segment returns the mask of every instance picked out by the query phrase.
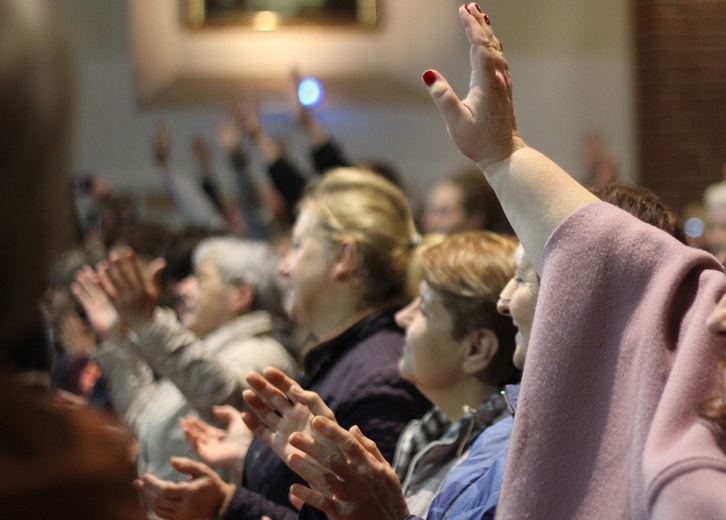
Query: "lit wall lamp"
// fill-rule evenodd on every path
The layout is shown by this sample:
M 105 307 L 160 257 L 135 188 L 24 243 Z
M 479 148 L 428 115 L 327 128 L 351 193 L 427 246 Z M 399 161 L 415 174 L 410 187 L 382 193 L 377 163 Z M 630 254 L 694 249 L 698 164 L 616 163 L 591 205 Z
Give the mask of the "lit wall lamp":
M 307 107 L 313 107 L 319 105 L 324 100 L 324 90 L 321 83 L 313 77 L 305 77 L 300 82 L 298 88 L 298 98 L 301 104 Z

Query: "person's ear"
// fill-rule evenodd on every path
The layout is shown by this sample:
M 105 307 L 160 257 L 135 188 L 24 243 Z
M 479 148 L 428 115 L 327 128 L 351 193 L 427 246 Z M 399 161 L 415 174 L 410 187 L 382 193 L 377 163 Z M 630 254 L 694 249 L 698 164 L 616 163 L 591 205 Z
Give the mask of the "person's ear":
M 336 263 L 334 269 L 334 278 L 337 280 L 345 280 L 353 276 L 357 270 L 358 260 L 358 250 L 356 242 L 350 239 L 344 239 L 337 245 L 336 256 Z
M 497 336 L 492 330 L 486 329 L 480 329 L 467 334 L 463 364 L 463 368 L 466 373 L 472 375 L 482 374 L 487 369 L 498 351 L 499 345 L 499 341 Z
M 236 315 L 240 316 L 250 311 L 253 305 L 255 294 L 255 289 L 252 285 L 241 283 L 234 286 L 235 290 L 232 300 L 232 309 Z

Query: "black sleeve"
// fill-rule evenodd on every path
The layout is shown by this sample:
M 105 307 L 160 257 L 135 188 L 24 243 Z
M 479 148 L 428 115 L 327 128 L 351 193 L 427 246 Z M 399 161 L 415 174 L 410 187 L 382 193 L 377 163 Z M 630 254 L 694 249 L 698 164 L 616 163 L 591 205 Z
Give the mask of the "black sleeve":
M 312 159 L 314 167 L 317 173 L 321 175 L 331 168 L 352 166 L 352 164 L 344 155 L 338 145 L 330 138 L 326 143 L 312 150 Z

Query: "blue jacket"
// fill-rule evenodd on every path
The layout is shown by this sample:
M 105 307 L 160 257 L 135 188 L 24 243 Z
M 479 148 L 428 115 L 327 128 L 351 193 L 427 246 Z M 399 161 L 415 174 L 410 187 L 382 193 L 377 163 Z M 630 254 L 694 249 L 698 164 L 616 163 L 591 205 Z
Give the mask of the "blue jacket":
M 513 415 L 496 423 L 483 431 L 472 446 L 468 457 L 449 473 L 439 493 L 432 503 L 427 516 L 427 520 L 456 520 L 493 519 L 502 481 L 513 421 Z M 508 385 L 505 391 L 513 410 L 519 391 L 519 385 Z M 419 517 L 411 516 L 407 520 L 420 519 Z

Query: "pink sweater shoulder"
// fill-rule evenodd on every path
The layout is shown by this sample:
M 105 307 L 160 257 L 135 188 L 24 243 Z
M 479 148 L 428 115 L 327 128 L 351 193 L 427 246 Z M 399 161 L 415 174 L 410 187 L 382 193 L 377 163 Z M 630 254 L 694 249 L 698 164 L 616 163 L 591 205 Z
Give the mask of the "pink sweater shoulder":
M 724 271 L 711 255 L 684 245 L 659 230 L 606 203 L 594 203 L 574 214 L 552 234 L 545 249 L 543 276 L 497 517 L 521 520 L 529 518 L 647 518 L 653 486 L 664 466 L 689 455 L 688 450 L 675 457 L 676 445 L 697 424 L 696 405 L 714 394 L 718 383 L 715 366 L 725 347 L 706 333 L 705 320 L 726 289 Z

